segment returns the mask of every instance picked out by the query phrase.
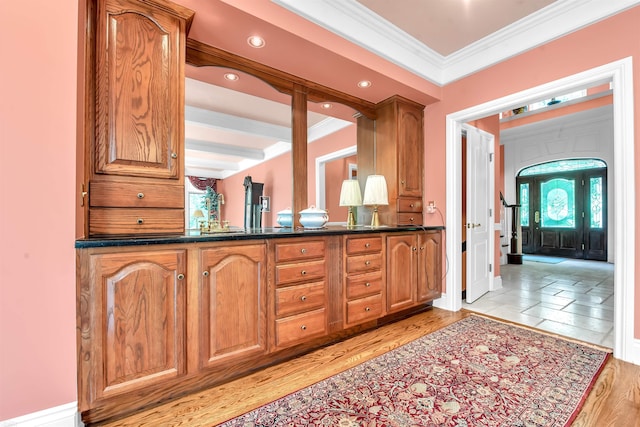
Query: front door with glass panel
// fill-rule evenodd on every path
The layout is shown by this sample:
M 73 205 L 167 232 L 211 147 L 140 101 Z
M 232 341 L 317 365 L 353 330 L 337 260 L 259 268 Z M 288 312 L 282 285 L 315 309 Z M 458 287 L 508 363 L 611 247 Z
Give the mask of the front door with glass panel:
M 596 260 L 607 260 L 606 197 L 606 168 L 603 161 L 579 159 L 546 163 L 523 170 L 517 179 L 518 200 L 521 206 L 520 213 L 523 253 L 548 255 Z

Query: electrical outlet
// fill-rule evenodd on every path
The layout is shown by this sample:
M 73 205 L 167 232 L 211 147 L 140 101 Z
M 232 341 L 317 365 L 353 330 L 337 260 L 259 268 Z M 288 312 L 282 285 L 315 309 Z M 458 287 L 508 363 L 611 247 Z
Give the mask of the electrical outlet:
M 268 196 L 260 196 L 260 202 L 262 206 L 261 212 L 269 212 L 270 210 L 270 197 Z
M 436 206 L 435 201 L 429 201 L 427 207 L 427 212 L 430 213 L 435 213 L 436 211 Z

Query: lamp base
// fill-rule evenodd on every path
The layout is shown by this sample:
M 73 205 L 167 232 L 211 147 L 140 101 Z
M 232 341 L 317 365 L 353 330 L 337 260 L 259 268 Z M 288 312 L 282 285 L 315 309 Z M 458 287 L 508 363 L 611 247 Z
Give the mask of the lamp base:
M 355 216 L 353 211 L 352 207 L 349 207 L 348 214 L 347 222 L 347 226 L 348 228 L 352 228 L 356 226 Z
M 377 206 L 375 206 L 372 215 L 371 227 L 374 228 L 378 228 L 380 225 Z

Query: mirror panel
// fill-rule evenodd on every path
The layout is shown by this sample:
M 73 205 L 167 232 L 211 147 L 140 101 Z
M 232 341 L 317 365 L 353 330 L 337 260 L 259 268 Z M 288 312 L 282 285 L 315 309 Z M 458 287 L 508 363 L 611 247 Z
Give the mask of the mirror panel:
M 357 120 L 358 112 L 348 106 L 335 102 L 309 102 L 307 103 L 308 137 L 308 184 L 309 204 L 328 211 L 329 217 L 329 223 L 346 223 L 348 208 L 339 206 L 340 192 L 343 180 L 348 179 L 352 176 L 357 179 Z
M 262 214 L 262 226 L 269 227 L 275 225 L 276 213 L 292 205 L 291 177 L 292 169 L 290 153 L 291 147 L 291 96 L 277 91 L 268 84 L 251 75 L 224 67 L 214 66 L 194 67 L 187 64 L 185 86 L 185 175 L 217 179 L 216 192 L 223 195 L 224 204 L 220 204 L 219 219 L 228 221 L 231 227 L 244 227 L 245 177 L 251 175 L 253 183 L 264 183 L 263 195 L 270 197 L 270 210 Z M 190 206 L 185 213 L 189 226 L 193 225 L 193 201 L 187 200 L 186 206 Z M 187 184 L 186 198 L 193 199 L 193 187 Z M 230 74 L 237 76 L 237 80 L 228 80 L 224 77 Z

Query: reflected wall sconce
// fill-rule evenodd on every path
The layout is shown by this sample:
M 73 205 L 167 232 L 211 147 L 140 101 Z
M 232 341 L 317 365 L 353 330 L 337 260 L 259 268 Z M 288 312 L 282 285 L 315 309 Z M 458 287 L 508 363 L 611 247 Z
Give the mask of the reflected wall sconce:
M 388 195 L 386 181 L 383 175 L 371 175 L 367 177 L 364 193 L 363 204 L 369 206 L 373 206 L 371 227 L 376 228 L 380 226 L 378 212 L 378 206 L 383 205 L 388 205 Z
M 352 179 L 348 179 L 343 181 L 341 189 L 339 206 L 348 206 L 347 228 L 351 228 L 356 225 L 355 216 L 353 211 L 353 207 L 362 205 L 362 198 L 358 181 Z

